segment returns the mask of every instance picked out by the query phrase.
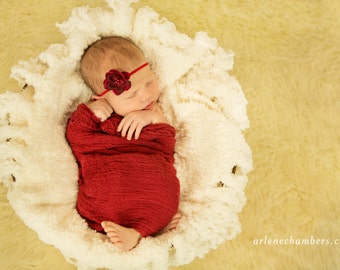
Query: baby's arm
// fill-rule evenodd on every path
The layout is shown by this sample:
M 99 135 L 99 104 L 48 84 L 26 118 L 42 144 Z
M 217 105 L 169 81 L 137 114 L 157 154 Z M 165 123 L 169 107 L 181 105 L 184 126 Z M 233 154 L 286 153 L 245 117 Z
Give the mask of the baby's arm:
M 106 145 L 102 143 L 105 141 L 104 137 L 108 135 L 102 133 L 101 128 L 101 123 L 110 112 L 109 108 L 103 109 L 105 114 L 106 109 L 106 115 L 96 115 L 92 110 L 93 108 L 96 112 L 103 104 L 100 102 L 94 102 L 90 104 L 95 104 L 99 106 L 92 107 L 84 104 L 80 104 L 76 110 L 72 114 L 68 121 L 66 129 L 66 135 L 67 139 L 70 144 L 73 151 L 76 156 L 79 154 L 84 153 L 98 151 L 105 149 Z M 100 120 L 99 117 L 104 117 Z
M 121 135 L 129 140 L 133 137 L 137 140 L 139 137 L 141 132 L 144 127 L 150 124 L 167 123 L 166 118 L 157 103 L 151 110 L 134 111 L 126 115 L 121 121 L 118 127 L 118 132 L 121 132 Z

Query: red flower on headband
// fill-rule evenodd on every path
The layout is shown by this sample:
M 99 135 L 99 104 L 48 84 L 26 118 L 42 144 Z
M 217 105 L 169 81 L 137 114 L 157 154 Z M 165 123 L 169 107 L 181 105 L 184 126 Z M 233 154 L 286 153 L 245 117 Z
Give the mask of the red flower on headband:
M 103 83 L 106 90 L 112 90 L 116 96 L 131 88 L 131 82 L 129 81 L 130 75 L 131 74 L 125 71 L 121 72 L 117 70 L 113 69 L 106 73 L 106 77 Z
M 131 83 L 129 80 L 130 76 L 137 72 L 141 69 L 149 65 L 148 62 L 146 62 L 131 72 L 127 72 L 123 71 L 121 72 L 117 70 L 113 69 L 106 73 L 104 82 L 103 83 L 105 90 L 105 91 L 100 94 L 99 97 L 103 96 L 108 92 L 112 90 L 113 91 L 115 95 L 119 95 L 125 91 L 129 90 L 131 87 Z

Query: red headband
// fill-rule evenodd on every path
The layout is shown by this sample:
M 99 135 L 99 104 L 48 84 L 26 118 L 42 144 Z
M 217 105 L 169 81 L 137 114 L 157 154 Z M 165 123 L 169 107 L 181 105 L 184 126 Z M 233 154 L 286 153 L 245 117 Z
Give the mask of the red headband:
M 105 90 L 104 92 L 99 95 L 100 97 L 104 95 L 108 92 L 112 90 L 115 95 L 119 95 L 128 90 L 131 88 L 131 83 L 129 79 L 132 75 L 148 65 L 148 61 L 131 72 L 127 72 L 123 71 L 121 72 L 117 70 L 113 69 L 106 73 L 105 78 L 103 82 Z

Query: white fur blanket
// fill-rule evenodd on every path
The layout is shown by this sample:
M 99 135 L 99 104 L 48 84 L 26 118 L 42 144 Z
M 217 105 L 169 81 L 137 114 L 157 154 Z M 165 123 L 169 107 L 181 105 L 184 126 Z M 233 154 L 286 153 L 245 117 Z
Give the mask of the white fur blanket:
M 147 7 L 135 10 L 131 4 L 136 1 L 108 0 L 108 9 L 82 7 L 74 9 L 69 19 L 58 26 L 66 38 L 65 44 L 54 44 L 38 56 L 20 63 L 12 69 L 12 75 L 25 88 L 21 93 L 9 92 L 0 95 L 0 141 L 1 161 L 0 181 L 8 187 L 8 199 L 16 212 L 28 226 L 37 232 L 41 240 L 58 248 L 69 261 L 80 269 L 95 269 L 101 267 L 112 269 L 166 269 L 170 266 L 185 264 L 215 248 L 226 240 L 234 238 L 241 229 L 237 214 L 241 211 L 245 203 L 244 189 L 247 181 L 247 174 L 252 168 L 251 152 L 241 132 L 249 126 L 246 110 L 246 100 L 236 79 L 228 74 L 233 65 L 233 54 L 222 49 L 215 40 L 200 32 L 193 38 L 178 32 L 172 23 L 158 16 L 156 12 Z M 79 103 L 87 101 L 92 94 L 83 82 L 78 71 L 79 60 L 85 48 L 101 37 L 111 35 L 130 37 L 141 47 L 156 72 L 160 75 L 162 92 L 160 103 L 169 121 L 177 130 L 175 164 L 181 184 L 181 197 L 180 210 L 183 217 L 177 229 L 157 237 L 144 238 L 136 248 L 128 252 L 120 252 L 102 235 L 91 230 L 75 211 L 77 187 L 77 165 L 64 136 L 66 119 Z M 236 165 L 236 173 L 231 172 Z

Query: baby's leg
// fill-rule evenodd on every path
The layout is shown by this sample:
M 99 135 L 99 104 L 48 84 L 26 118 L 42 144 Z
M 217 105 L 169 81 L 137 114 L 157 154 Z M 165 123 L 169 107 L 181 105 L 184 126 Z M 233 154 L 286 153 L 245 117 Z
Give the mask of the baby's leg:
M 123 251 L 127 251 L 133 248 L 139 243 L 141 236 L 139 232 L 132 228 L 127 228 L 119 225 L 110 221 L 103 221 L 101 224 L 103 228 L 111 242 L 113 242 L 117 247 L 118 248 Z

